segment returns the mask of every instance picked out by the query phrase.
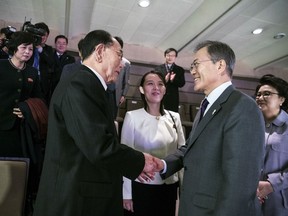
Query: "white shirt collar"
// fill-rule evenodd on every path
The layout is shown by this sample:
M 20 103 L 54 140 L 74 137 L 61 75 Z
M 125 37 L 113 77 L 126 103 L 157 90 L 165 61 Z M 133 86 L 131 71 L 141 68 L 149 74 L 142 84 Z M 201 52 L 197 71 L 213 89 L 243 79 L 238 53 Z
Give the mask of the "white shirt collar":
M 231 83 L 233 82 L 229 81 L 227 82 L 226 82 L 222 84 L 216 88 L 206 97 L 209 103 L 205 111 L 205 114 L 206 112 L 220 96 L 225 90 L 227 88 L 231 85 L 233 84 Z
M 87 67 L 98 77 L 101 83 L 105 90 L 106 92 L 107 88 L 107 85 L 104 80 L 102 76 L 92 68 L 86 65 L 85 66 Z

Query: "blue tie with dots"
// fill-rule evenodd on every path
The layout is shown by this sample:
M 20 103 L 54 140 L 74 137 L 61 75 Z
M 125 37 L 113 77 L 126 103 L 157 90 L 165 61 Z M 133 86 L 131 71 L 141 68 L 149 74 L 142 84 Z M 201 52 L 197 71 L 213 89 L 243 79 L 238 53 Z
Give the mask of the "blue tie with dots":
M 200 117 L 199 122 L 201 120 L 207 107 L 209 103 L 207 99 L 206 98 L 202 101 L 200 111 Z
M 34 51 L 34 58 L 33 67 L 37 69 L 38 73 L 39 77 L 40 76 L 39 65 L 39 52 L 37 48 L 35 48 Z

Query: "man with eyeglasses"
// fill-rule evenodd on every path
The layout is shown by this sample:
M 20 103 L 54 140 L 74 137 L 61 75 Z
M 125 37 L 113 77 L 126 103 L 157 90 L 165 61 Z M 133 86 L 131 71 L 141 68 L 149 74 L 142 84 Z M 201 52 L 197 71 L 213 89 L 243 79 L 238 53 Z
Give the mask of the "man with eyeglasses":
M 178 53 L 177 49 L 172 48 L 168 48 L 164 53 L 165 61 L 165 63 L 155 68 L 155 71 L 159 71 L 160 72 L 165 76 L 166 84 L 166 93 L 163 100 L 164 102 L 165 109 L 177 112 L 179 112 L 179 88 L 183 87 L 185 84 L 185 75 L 184 77 L 185 72 L 183 68 L 175 63 Z
M 123 216 L 123 207 L 122 192 L 123 176 L 133 180 L 140 175 L 146 180 L 152 178 L 155 171 L 160 171 L 153 167 L 161 161 L 148 154 L 140 152 L 118 142 L 118 138 L 107 94 L 107 85 L 122 68 L 121 59 L 118 53 L 122 53 L 120 44 L 107 32 L 103 30 L 95 30 L 86 35 L 81 46 L 82 64 L 78 70 L 59 82 L 51 99 L 49 114 L 47 140 L 44 164 L 35 206 L 34 216 L 88 216 L 92 215 L 103 216 Z M 147 178 L 144 172 L 149 174 Z
M 264 152 L 264 124 L 263 117 L 254 100 L 250 97 L 237 90 L 233 86 L 231 81 L 235 62 L 235 55 L 232 49 L 226 44 L 216 41 L 204 41 L 196 46 L 194 58 L 191 69 L 191 73 L 194 79 L 194 90 L 198 92 L 204 92 L 208 105 L 200 122 L 200 110 L 196 116 L 193 127 L 185 146 L 180 148 L 176 153 L 165 158 L 166 164 L 163 164 L 163 177 L 167 177 L 184 167 L 184 177 L 180 195 L 179 216 L 188 216 L 192 215 L 203 216 L 230 216 L 234 215 L 241 216 L 254 216 L 258 214 L 256 206 L 258 203 L 256 193 Z

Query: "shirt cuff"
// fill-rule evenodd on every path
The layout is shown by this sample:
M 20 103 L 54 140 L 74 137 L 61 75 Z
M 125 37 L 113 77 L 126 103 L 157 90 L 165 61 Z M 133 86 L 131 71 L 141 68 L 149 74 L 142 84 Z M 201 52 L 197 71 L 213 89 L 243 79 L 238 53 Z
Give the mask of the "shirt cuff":
M 163 162 L 164 166 L 163 170 L 159 173 L 161 174 L 165 174 L 167 170 L 167 165 L 165 160 L 160 160 Z

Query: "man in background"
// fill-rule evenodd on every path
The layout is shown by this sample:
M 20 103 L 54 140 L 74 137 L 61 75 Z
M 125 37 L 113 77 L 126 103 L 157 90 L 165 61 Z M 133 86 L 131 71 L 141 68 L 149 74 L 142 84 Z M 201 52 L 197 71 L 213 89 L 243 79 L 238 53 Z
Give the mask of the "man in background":
M 77 59 L 74 63 L 68 64 L 66 64 L 63 68 L 61 75 L 60 80 L 64 79 L 74 72 L 78 70 L 82 64 L 82 47 L 83 39 L 79 39 L 81 40 L 78 43 L 78 49 L 79 59 Z
M 62 35 L 59 35 L 55 37 L 55 46 L 54 59 L 55 63 L 54 67 L 54 71 L 52 75 L 52 84 L 51 93 L 53 94 L 54 91 L 60 79 L 62 72 L 64 66 L 75 62 L 75 58 L 67 53 L 68 42 L 68 38 L 66 36 Z
M 179 88 L 183 87 L 185 84 L 185 78 L 184 74 L 185 72 L 183 68 L 182 67 L 175 64 L 176 59 L 178 55 L 178 51 L 176 49 L 172 48 L 168 48 L 164 53 L 165 61 L 165 63 L 155 68 L 155 70 L 161 72 L 165 77 L 166 82 L 167 84 L 166 89 L 166 93 L 164 97 L 164 105 L 165 109 L 173 111 L 178 112 L 179 106 Z
M 36 46 L 34 50 L 33 55 L 29 61 L 28 63 L 38 70 L 38 73 L 40 81 L 40 85 L 44 95 L 46 101 L 48 105 L 51 97 L 51 77 L 54 70 L 54 63 L 53 48 L 50 46 L 46 44 L 48 38 L 50 33 L 49 27 L 44 22 L 40 22 L 33 25 L 37 28 L 41 30 L 44 34 L 42 37 L 41 43 Z

